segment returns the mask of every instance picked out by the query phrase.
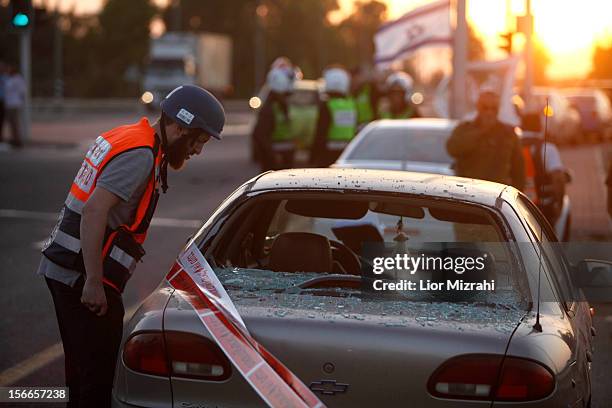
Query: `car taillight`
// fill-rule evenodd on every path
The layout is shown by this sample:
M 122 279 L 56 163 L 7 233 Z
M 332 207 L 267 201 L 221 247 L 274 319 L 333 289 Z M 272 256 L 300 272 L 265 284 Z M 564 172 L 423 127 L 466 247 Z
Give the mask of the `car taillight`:
M 126 366 L 132 370 L 146 374 L 168 377 L 169 376 L 199 379 L 210 381 L 223 381 L 231 376 L 231 364 L 217 345 L 209 339 L 195 334 L 172 331 L 164 332 L 141 332 L 130 337 L 124 346 L 123 359 Z
M 168 364 L 165 349 L 163 334 L 162 332 L 142 332 L 134 335 L 127 340 L 124 346 L 123 355 L 123 361 L 128 368 L 141 373 L 160 376 L 169 376 Z
M 553 391 L 555 384 L 554 376 L 546 367 L 532 360 L 514 357 L 507 357 L 496 355 L 465 355 L 453 358 L 441 365 L 431 376 L 428 383 L 428 389 L 431 395 L 441 398 L 456 399 L 509 401 L 530 401 L 545 398 Z
M 214 342 L 207 338 L 195 334 L 170 331 L 166 333 L 166 343 L 168 351 L 168 357 L 171 364 L 173 376 L 191 378 L 212 381 L 222 381 L 227 379 L 231 374 L 231 364 L 223 352 Z

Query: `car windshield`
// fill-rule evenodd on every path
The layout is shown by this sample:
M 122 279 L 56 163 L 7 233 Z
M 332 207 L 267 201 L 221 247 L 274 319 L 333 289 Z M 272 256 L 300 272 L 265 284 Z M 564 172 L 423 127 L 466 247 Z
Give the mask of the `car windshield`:
M 596 105 L 596 98 L 593 96 L 587 95 L 583 95 L 585 96 L 568 96 L 568 100 L 575 106 L 582 109 L 595 109 Z
M 408 127 L 375 127 L 366 133 L 346 159 L 351 160 L 407 161 L 446 164 L 451 164 L 452 160 L 446 150 L 446 142 L 452 129 L 440 129 Z
M 250 200 L 227 220 L 213 238 L 200 241 L 199 245 L 233 300 L 271 297 L 288 302 L 304 302 L 304 296 L 324 302 L 323 298 L 356 298 L 364 307 L 362 312 L 366 313 L 384 306 L 372 306 L 369 302 L 398 304 L 400 309 L 418 307 L 423 302 L 452 302 L 459 300 L 467 304 L 500 305 L 513 310 L 523 310 L 525 296 L 515 258 L 507 245 L 507 240 L 489 211 L 474 205 L 436 200 L 377 197 L 368 198 L 366 194 L 304 194 L 295 192 L 280 198 L 275 192 Z M 458 299 L 449 299 L 432 292 L 377 293 L 364 289 L 363 283 L 369 279 L 377 258 L 395 256 L 400 253 L 415 257 L 443 257 L 451 253 L 460 258 L 479 256 L 489 260 L 485 272 L 477 276 L 465 274 L 460 279 L 491 279 L 495 281 L 495 289 L 490 291 L 474 291 Z M 424 280 L 441 280 L 436 271 L 420 268 L 415 277 Z
M 154 75 L 177 75 L 184 74 L 185 68 L 185 62 L 181 59 L 156 59 L 151 61 L 147 69 L 149 74 Z

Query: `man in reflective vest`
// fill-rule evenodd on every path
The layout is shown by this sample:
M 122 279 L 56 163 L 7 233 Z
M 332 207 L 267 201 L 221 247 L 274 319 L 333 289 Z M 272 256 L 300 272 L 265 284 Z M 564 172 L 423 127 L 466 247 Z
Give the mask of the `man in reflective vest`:
M 44 247 L 38 273 L 44 276 L 53 298 L 65 355 L 66 384 L 69 388 L 69 407 L 110 407 L 114 370 L 122 333 L 124 311 L 121 294 L 137 263 L 145 253 L 142 247 L 157 203 L 160 183 L 164 194 L 167 188 L 166 175 L 168 165 L 179 170 L 190 156 L 199 154 L 211 136 L 219 140 L 226 119 L 222 106 L 212 94 L 197 86 L 185 85 L 175 89 L 161 102 L 161 117 L 152 125 L 145 117 L 137 123 L 118 127 L 100 135 L 91 146 L 74 180 L 60 213 L 59 219 Z
M 267 75 L 267 82 L 270 92 L 259 113 L 256 124 L 253 129 L 253 135 L 252 139 L 257 145 L 258 150 L 261 154 L 260 161 L 262 171 L 292 168 L 295 151 L 295 142 L 292 131 L 289 106 L 287 99 L 293 89 L 294 74 L 293 69 L 282 68 L 272 68 Z
M 404 72 L 398 71 L 389 75 L 385 82 L 386 94 L 386 102 L 380 114 L 381 119 L 405 119 L 421 117 L 417 108 L 412 102 L 413 81 L 411 77 Z
M 354 99 L 349 96 L 350 84 L 350 78 L 347 71 L 339 67 L 334 67 L 325 70 L 324 75 L 327 98 L 320 104 L 315 136 L 311 149 L 310 160 L 312 164 L 323 167 L 331 165 L 338 157 L 355 135 L 357 126 L 357 110 Z
M 540 113 L 527 113 L 522 118 L 522 132 L 521 141 L 523 148 L 523 156 L 525 164 L 525 171 L 526 183 L 523 191 L 540 209 L 552 225 L 556 223 L 561 211 L 567 178 L 560 154 L 556 146 L 549 142 L 544 142 L 542 133 L 541 118 Z

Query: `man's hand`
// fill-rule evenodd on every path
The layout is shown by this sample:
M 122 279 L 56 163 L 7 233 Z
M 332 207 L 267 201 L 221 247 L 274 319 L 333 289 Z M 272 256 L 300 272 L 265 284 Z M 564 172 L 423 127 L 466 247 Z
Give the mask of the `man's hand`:
M 86 278 L 84 287 L 82 293 L 81 302 L 91 311 L 99 316 L 105 315 L 107 309 L 107 303 L 102 280 L 103 273 L 102 260 L 102 252 L 104 233 L 106 228 L 108 215 L 109 210 L 120 201 L 119 197 L 101 187 L 96 187 L 83 209 L 80 228 L 80 232 L 84 263 L 86 270 Z
M 102 281 L 94 279 L 86 279 L 83 289 L 81 299 L 81 303 L 85 305 L 89 310 L 99 316 L 105 315 L 107 311 L 107 301 Z

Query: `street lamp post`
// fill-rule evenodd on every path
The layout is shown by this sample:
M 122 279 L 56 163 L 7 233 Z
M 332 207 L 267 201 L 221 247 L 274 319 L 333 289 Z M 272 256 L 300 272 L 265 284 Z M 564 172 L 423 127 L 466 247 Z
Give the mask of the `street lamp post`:
M 265 72 L 265 49 L 264 26 L 263 21 L 268 13 L 268 7 L 259 0 L 255 9 L 256 13 L 255 24 L 256 24 L 255 31 L 255 42 L 254 46 L 255 56 L 255 68 L 254 87 L 256 92 L 258 86 L 263 83 Z
M 456 0 L 456 23 L 453 46 L 453 65 L 451 101 L 451 116 L 456 119 L 461 119 L 465 115 L 466 97 L 467 54 L 468 40 L 468 34 L 466 18 L 466 0 Z

